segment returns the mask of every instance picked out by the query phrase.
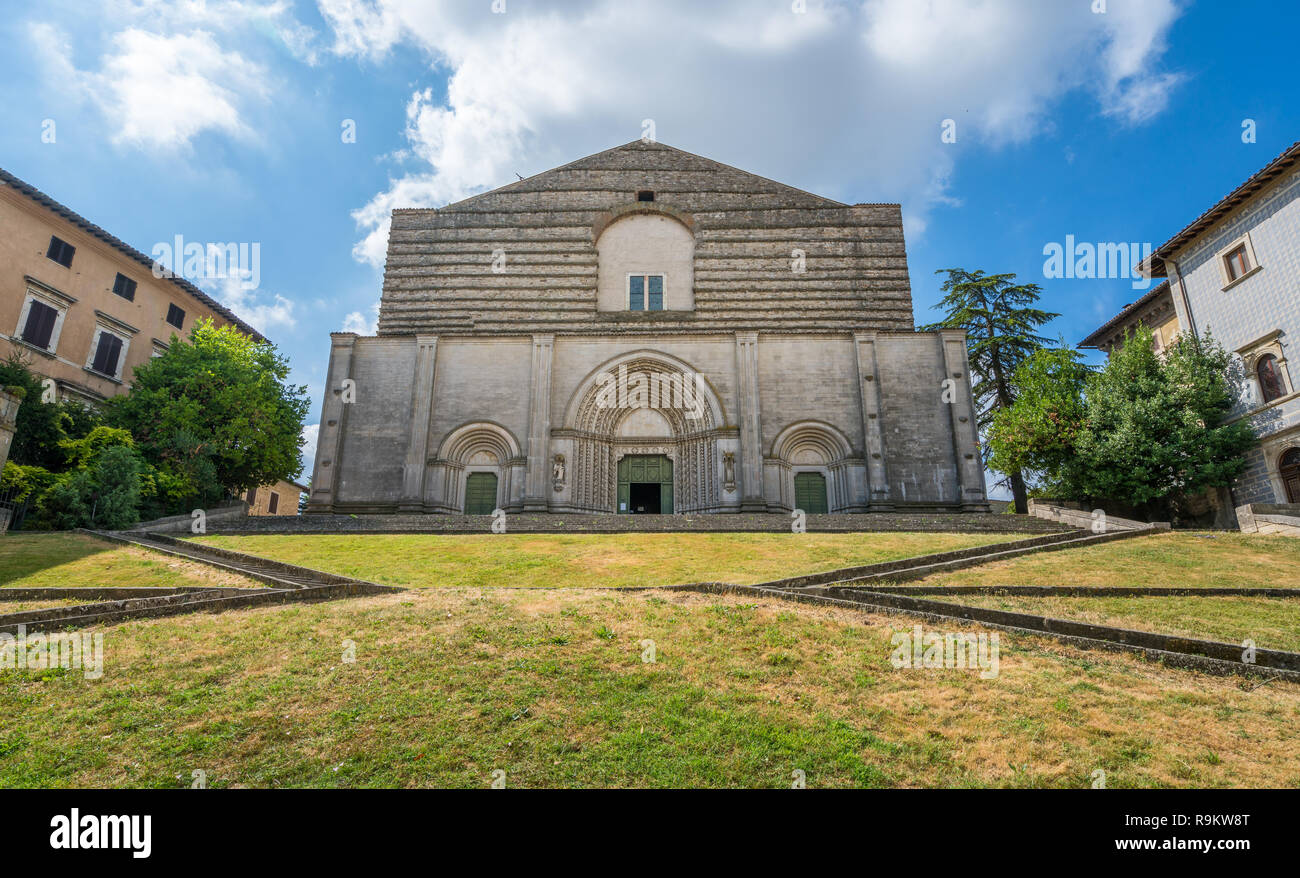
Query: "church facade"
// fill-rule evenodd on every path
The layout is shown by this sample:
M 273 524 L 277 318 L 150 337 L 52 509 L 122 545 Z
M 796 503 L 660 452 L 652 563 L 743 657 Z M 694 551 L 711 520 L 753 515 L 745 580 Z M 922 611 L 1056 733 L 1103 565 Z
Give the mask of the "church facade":
M 896 204 L 841 204 L 657 143 L 636 141 L 445 207 L 393 212 L 377 336 L 334 333 L 308 511 L 343 513 L 473 513 L 510 512 L 639 513 L 988 511 L 962 331 L 915 332 L 900 209 Z

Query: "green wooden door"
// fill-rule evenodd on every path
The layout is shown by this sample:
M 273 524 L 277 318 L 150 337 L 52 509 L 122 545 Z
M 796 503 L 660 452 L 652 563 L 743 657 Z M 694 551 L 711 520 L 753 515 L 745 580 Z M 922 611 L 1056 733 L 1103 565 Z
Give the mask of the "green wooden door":
M 472 473 L 467 476 L 465 495 L 465 514 L 488 515 L 492 514 L 497 505 L 497 476 L 492 473 Z
M 827 490 L 824 476 L 819 473 L 809 472 L 795 474 L 795 507 L 809 514 L 828 512 Z
M 638 456 L 634 455 L 622 458 L 618 463 L 617 512 L 627 514 L 630 510 L 631 485 L 635 483 L 651 483 L 660 485 L 660 514 L 671 514 L 673 510 L 673 472 L 672 461 L 665 455 L 654 455 Z

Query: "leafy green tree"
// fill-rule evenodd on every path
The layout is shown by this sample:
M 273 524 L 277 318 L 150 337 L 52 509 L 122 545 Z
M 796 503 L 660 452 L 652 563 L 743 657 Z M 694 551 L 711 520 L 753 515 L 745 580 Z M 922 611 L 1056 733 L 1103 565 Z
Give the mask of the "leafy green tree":
M 294 477 L 300 468 L 301 428 L 309 406 L 305 387 L 288 385 L 289 365 L 270 343 L 258 342 L 230 327 L 216 328 L 207 320 L 196 322 L 188 342 L 175 338 L 165 353 L 135 370 L 131 394 L 106 402 L 107 421 L 130 431 L 146 461 L 194 492 L 189 498 L 211 503 L 228 493 L 237 494 L 256 486 Z
M 38 466 L 53 471 L 61 471 L 64 467 L 64 456 L 59 444 L 64 440 L 83 436 L 103 420 L 98 412 L 76 401 L 44 402 L 44 379 L 32 371 L 28 361 L 15 352 L 0 364 L 0 387 L 21 388 L 23 400 L 17 414 L 14 436 L 9 459 L 18 464 Z
M 1153 514 L 1166 514 L 1171 500 L 1198 493 L 1208 488 L 1228 485 L 1248 466 L 1242 454 L 1257 441 L 1246 419 L 1228 422 L 1242 380 L 1228 353 L 1208 333 L 1200 339 L 1183 337 L 1167 350 L 1163 360 L 1152 349 L 1152 331 L 1141 327 L 1111 354 L 1106 367 L 1091 378 L 1087 391 L 1087 419 L 1076 440 L 1079 486 L 1086 497 L 1114 499 Z
M 997 411 L 1011 407 L 1015 400 L 1012 376 L 1021 362 L 1049 340 L 1036 334 L 1036 329 L 1060 315 L 1033 307 L 1042 292 L 1037 284 L 1015 284 L 1013 273 L 986 275 L 981 271 L 969 272 L 958 267 L 935 272 L 948 275 L 941 288 L 946 296 L 934 307 L 948 310 L 943 320 L 921 327 L 922 331 L 945 329 L 963 329 L 966 333 L 979 431 L 985 436 Z M 1027 495 L 1023 475 L 1019 469 L 1005 470 L 1018 514 L 1027 512 Z M 986 465 L 989 453 L 985 442 Z
M 45 495 L 43 513 L 56 528 L 87 527 L 117 529 L 129 527 L 138 520 L 141 464 L 134 450 L 127 445 L 112 445 L 101 449 L 93 458 L 93 463 L 65 474 Z
M 1091 371 L 1078 352 L 1066 346 L 1062 340 L 1061 347 L 1037 349 L 1017 366 L 1010 383 L 1014 401 L 1011 406 L 996 411 L 988 431 L 989 467 L 997 471 L 1027 474 L 1049 492 L 1065 497 L 1076 497 L 1079 492 L 1075 444 L 1086 419 L 1085 390 Z

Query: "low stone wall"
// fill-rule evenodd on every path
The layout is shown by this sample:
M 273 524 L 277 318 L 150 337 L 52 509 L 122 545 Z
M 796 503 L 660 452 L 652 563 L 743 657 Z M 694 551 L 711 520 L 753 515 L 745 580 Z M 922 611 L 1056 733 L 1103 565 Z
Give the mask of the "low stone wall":
M 1080 528 L 1091 529 L 1095 520 L 1091 511 L 1080 508 L 1080 504 L 1071 501 L 1041 500 L 1029 499 L 1028 504 L 1028 511 L 1030 515 Z M 1144 522 L 1106 514 L 1104 521 L 1104 529 L 1097 532 L 1102 533 L 1119 530 L 1137 530 L 1154 528 L 1166 530 L 1170 529 L 1170 522 Z
M 736 532 L 791 532 L 791 516 L 783 514 L 746 514 L 648 515 L 516 513 L 506 516 L 506 533 Z M 382 514 L 356 515 L 315 514 L 295 517 L 253 516 L 242 519 L 209 520 L 208 533 L 237 534 L 421 533 L 490 534 L 493 517 L 485 515 L 438 514 L 422 515 Z M 807 515 L 806 525 L 808 533 L 907 532 L 1009 533 L 1042 534 L 1070 531 L 1071 527 L 1029 516 L 973 513 L 872 513 Z
M 1249 504 L 1237 507 L 1236 511 L 1240 532 L 1245 533 L 1273 534 L 1300 537 L 1300 504 Z
M 133 531 L 147 531 L 157 533 L 191 533 L 194 520 L 192 512 L 157 519 L 147 522 L 141 522 L 130 529 Z M 248 517 L 249 505 L 242 500 L 233 504 L 204 511 L 206 529 L 211 530 L 214 526 L 227 527 L 242 521 Z

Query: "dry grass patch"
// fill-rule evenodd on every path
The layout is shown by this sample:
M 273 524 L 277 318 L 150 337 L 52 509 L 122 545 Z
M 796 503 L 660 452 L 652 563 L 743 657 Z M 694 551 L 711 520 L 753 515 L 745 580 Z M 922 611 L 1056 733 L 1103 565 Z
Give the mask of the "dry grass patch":
M 123 623 L 107 629 L 105 677 L 90 682 L 73 673 L 0 672 L 0 714 L 25 718 L 0 730 L 0 786 L 186 786 L 194 769 L 205 769 L 213 786 L 487 786 L 495 769 L 506 771 L 508 786 L 789 786 L 794 769 L 805 771 L 809 786 L 1089 786 L 1092 771 L 1104 768 L 1110 786 L 1300 786 L 1300 753 L 1294 746 L 1300 687 L 1277 683 L 1247 692 L 1241 681 L 1169 669 L 1130 656 L 1077 650 L 1042 638 L 1001 634 L 1000 676 L 982 681 L 974 671 L 896 670 L 889 665 L 891 633 L 914 625 L 911 619 L 745 597 L 657 591 L 428 589 L 362 599 Z M 343 662 L 344 640 L 356 643 L 356 663 Z M 646 639 L 655 642 L 656 662 L 641 662 Z
M 82 533 L 56 532 L 52 533 L 17 533 L 0 536 L 0 587 L 170 587 L 185 586 L 264 587 L 261 583 L 220 569 L 132 546 L 105 541 Z
M 1300 541 L 1290 537 L 1234 533 L 1177 531 L 1116 541 L 1095 546 L 1030 555 L 968 569 L 933 575 L 914 584 L 935 585 L 1031 585 L 1194 587 L 1300 587 Z

